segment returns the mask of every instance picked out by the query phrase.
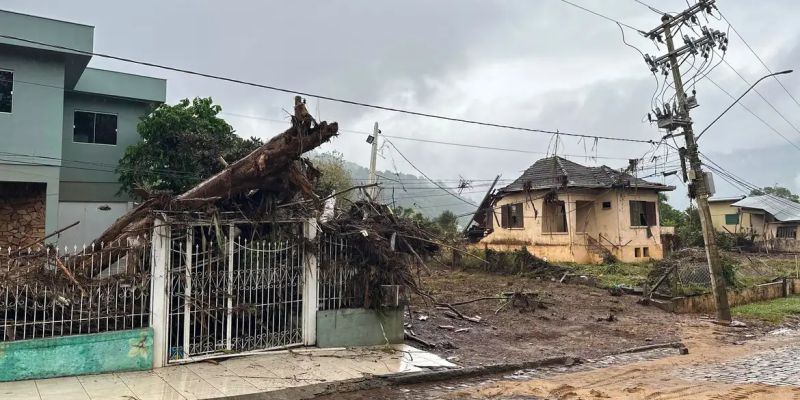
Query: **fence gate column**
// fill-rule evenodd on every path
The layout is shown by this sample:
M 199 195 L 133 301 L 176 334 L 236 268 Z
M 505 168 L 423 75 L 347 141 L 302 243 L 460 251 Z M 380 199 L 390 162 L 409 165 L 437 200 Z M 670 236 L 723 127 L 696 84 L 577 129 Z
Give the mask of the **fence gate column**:
M 166 338 L 168 333 L 168 312 L 167 305 L 169 258 L 169 253 L 171 240 L 169 227 L 164 220 L 156 218 L 154 222 L 151 250 L 151 302 L 150 325 L 154 330 L 153 343 L 153 367 L 158 368 L 167 365 L 168 358 L 166 354 L 167 346 Z
M 316 345 L 316 316 L 318 309 L 318 274 L 319 268 L 316 250 L 303 245 L 303 260 L 304 264 L 303 283 L 303 302 L 302 317 L 303 341 L 306 346 Z M 311 218 L 303 224 L 303 231 L 306 242 L 314 241 L 317 237 L 318 227 L 316 219 Z

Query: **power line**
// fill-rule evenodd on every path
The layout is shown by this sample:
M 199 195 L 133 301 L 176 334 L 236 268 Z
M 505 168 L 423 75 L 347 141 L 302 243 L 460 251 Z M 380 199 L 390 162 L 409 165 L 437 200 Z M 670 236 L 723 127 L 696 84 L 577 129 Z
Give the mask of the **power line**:
M 560 0 L 562 2 L 577 8 L 594 15 L 607 20 L 628 28 L 633 30 L 639 33 L 644 35 L 645 33 L 644 31 L 634 27 L 630 25 L 617 20 L 595 11 L 589 9 L 583 6 L 579 5 L 567 0 Z
M 239 79 L 216 75 L 170 66 L 102 53 L 93 52 L 19 37 L 11 35 L 0 34 L 2 38 L 53 48 L 71 51 L 83 54 L 151 67 L 171 71 L 218 80 L 290 94 L 298 95 L 363 107 L 423 117 L 490 127 L 536 133 L 553 134 L 576 137 L 639 143 L 651 143 L 653 141 L 574 133 L 521 127 L 510 125 L 459 118 L 378 105 L 295 90 L 264 84 L 246 81 Z
M 800 151 L 800 146 L 799 146 L 784 135 L 769 123 L 759 116 L 742 102 L 736 103 L 756 118 L 766 126 L 773 132 L 778 135 L 782 138 L 788 143 Z M 736 101 L 736 97 L 734 96 L 715 81 L 710 77 L 706 77 L 710 82 L 727 95 L 732 99 Z
M 728 18 L 719 10 L 717 10 L 720 15 L 729 25 L 729 26 L 733 31 L 768 72 L 772 74 L 773 72 L 758 54 L 750 45 L 739 32 L 732 24 Z M 780 80 L 774 75 L 773 78 L 783 89 L 792 100 L 800 107 L 800 103 L 797 99 Z
M 436 186 L 448 193 L 452 196 L 467 204 L 471 206 L 478 207 L 477 205 L 462 198 L 443 188 L 437 183 L 430 178 L 423 172 L 418 168 L 401 152 L 391 140 L 385 139 L 405 161 L 424 177 Z

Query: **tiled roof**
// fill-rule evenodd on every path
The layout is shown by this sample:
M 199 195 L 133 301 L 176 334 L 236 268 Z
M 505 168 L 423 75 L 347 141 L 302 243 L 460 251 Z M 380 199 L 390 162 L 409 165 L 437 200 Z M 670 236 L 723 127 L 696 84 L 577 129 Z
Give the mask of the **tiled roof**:
M 616 187 L 628 187 L 660 190 L 665 191 L 674 190 L 674 187 L 647 181 L 613 169 L 604 165 L 597 167 L 587 167 L 557 156 L 539 159 L 532 165 L 518 178 L 513 182 L 499 191 L 502 192 L 510 192 L 521 191 L 527 189 L 536 190 L 562 187 L 573 188 L 581 188 L 604 189 Z
M 760 196 L 751 196 L 732 204 L 735 207 L 749 208 L 763 210 L 775 217 L 778 221 L 787 222 L 800 221 L 800 204 L 791 201 L 774 195 L 762 195 Z

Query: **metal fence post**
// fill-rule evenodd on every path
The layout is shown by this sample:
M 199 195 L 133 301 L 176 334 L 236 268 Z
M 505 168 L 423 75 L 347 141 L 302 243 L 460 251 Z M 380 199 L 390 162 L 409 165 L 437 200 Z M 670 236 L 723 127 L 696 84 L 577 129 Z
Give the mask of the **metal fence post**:
M 319 269 L 318 260 L 316 252 L 306 246 L 303 246 L 303 259 L 304 263 L 303 284 L 303 307 L 302 314 L 303 322 L 302 324 L 304 345 L 311 346 L 316 344 L 316 316 L 318 309 L 318 287 L 319 283 L 318 278 Z M 317 237 L 318 227 L 316 219 L 310 217 L 303 225 L 303 232 L 306 243 L 314 241 Z
M 150 325 L 153 329 L 153 367 L 158 368 L 167 365 L 168 359 L 166 352 L 166 340 L 168 332 L 168 311 L 167 307 L 168 283 L 168 267 L 170 244 L 171 240 L 169 227 L 163 219 L 156 218 L 154 222 L 151 249 L 151 302 Z

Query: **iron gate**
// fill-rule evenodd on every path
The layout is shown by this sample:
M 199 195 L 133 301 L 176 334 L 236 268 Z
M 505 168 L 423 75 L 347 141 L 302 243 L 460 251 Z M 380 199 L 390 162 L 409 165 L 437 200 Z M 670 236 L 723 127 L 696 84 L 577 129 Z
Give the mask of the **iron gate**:
M 167 340 L 168 362 L 184 362 L 233 353 L 242 353 L 285 348 L 303 345 L 303 326 L 302 322 L 304 258 L 303 241 L 296 235 L 283 236 L 256 234 L 259 229 L 246 229 L 232 225 L 225 226 L 206 225 L 172 230 L 167 282 L 168 293 Z

